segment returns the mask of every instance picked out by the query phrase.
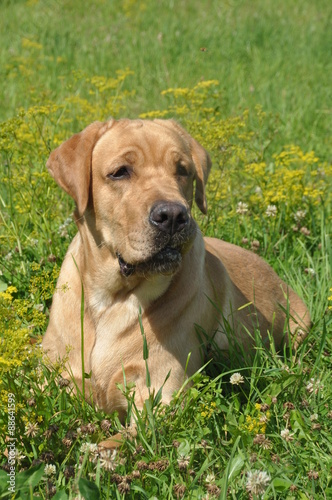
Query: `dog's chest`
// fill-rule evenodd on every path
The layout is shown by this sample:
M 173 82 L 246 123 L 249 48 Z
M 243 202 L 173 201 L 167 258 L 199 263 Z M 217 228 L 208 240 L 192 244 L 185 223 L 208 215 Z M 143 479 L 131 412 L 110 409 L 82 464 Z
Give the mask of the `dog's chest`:
M 95 379 L 107 381 L 123 365 L 136 359 L 142 359 L 143 343 L 139 321 L 139 315 L 143 315 L 144 311 L 160 296 L 164 294 L 171 282 L 171 276 L 156 276 L 131 292 L 116 299 L 98 290 L 89 297 L 89 305 L 95 329 L 95 344 L 91 356 L 91 367 Z
M 94 351 L 101 350 L 99 355 L 102 355 L 103 350 L 108 351 L 111 349 L 114 344 L 118 344 L 121 337 L 138 319 L 140 308 L 139 300 L 133 294 L 130 297 L 123 301 L 118 301 L 100 304 L 91 308 L 92 316 L 95 327 L 96 337 Z

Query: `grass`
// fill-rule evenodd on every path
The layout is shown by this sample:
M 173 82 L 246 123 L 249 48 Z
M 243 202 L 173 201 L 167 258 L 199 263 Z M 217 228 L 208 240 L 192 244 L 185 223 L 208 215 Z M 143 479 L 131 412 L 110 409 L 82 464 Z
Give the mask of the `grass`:
M 202 77 L 206 80 L 217 79 L 221 82 L 222 100 L 218 104 L 225 116 L 260 103 L 264 109 L 280 116 L 281 144 L 296 141 L 301 147 L 310 148 L 319 146 L 319 153 L 326 153 L 331 139 L 331 114 L 330 89 L 331 59 L 328 54 L 331 43 L 331 10 L 329 0 L 318 0 L 314 3 L 280 0 L 277 6 L 265 0 L 219 2 L 208 0 L 201 9 L 196 2 L 173 2 L 96 1 L 91 15 L 91 2 L 83 0 L 78 9 L 75 1 L 59 2 L 53 0 L 11 2 L 7 0 L 2 5 L 0 67 L 4 84 L 0 109 L 1 116 L 7 118 L 12 116 L 12 110 L 21 106 L 28 107 L 32 99 L 39 103 L 41 98 L 50 97 L 61 103 L 66 95 L 80 91 L 80 84 L 71 89 L 68 80 L 72 71 L 82 71 L 91 77 L 97 74 L 113 76 L 116 70 L 130 67 L 135 73 L 129 90 L 135 89 L 136 95 L 127 112 L 134 116 L 152 106 L 159 110 L 164 104 L 159 92 L 165 88 L 194 86 Z M 39 65 L 38 80 L 30 64 Z
M 327 0 L 274 2 L 267 0 L 217 2 L 115 1 L 4 1 L 0 8 L 0 68 L 3 92 L 0 97 L 1 184 L 0 189 L 0 372 L 0 449 L 10 451 L 9 404 L 15 404 L 15 493 L 12 498 L 110 498 L 282 498 L 293 499 L 330 498 L 332 490 L 331 429 L 331 271 L 332 267 L 331 224 L 332 174 L 331 163 L 331 5 Z M 93 444 L 122 429 L 116 415 L 105 415 L 67 392 L 59 368 L 52 372 L 40 360 L 39 342 L 46 328 L 49 309 L 62 259 L 76 230 L 70 216 L 74 205 L 56 186 L 44 168 L 50 150 L 95 119 L 105 120 L 110 116 L 174 116 L 211 152 L 214 166 L 208 186 L 209 216 L 196 215 L 203 232 L 255 250 L 262 255 L 308 304 L 313 320 L 312 333 L 295 354 L 269 352 L 259 343 L 253 359 L 239 361 L 234 352 L 227 361 L 217 352 L 215 361 L 193 378 L 193 388 L 178 393 L 169 407 L 160 407 L 157 395 L 152 395 L 142 414 L 132 405 L 132 387 L 121 387 L 127 394 L 129 410 L 137 421 L 137 437 L 128 437 L 116 455 L 99 457 Z M 1 455 L 0 498 L 8 498 L 11 456 Z M 204 325 L 197 325 L 198 334 L 204 336 Z M 41 384 L 46 375 L 48 386 Z

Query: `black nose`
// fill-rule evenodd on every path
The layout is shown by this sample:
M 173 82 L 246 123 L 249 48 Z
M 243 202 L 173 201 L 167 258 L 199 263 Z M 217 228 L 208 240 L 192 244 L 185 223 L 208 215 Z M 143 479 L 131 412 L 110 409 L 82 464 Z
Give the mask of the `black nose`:
M 160 230 L 172 235 L 180 231 L 188 224 L 189 220 L 189 215 L 186 207 L 180 203 L 170 202 L 157 202 L 152 208 L 150 214 L 150 223 L 155 226 Z

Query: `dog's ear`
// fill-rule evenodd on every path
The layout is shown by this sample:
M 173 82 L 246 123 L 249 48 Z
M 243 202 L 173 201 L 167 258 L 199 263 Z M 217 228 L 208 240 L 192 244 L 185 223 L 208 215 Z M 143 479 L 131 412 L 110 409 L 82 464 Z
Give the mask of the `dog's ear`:
M 207 214 L 207 202 L 205 192 L 205 188 L 212 163 L 209 155 L 205 149 L 195 140 L 190 136 L 191 141 L 192 155 L 194 163 L 196 167 L 196 172 L 195 177 L 196 183 L 195 196 L 195 200 L 197 205 L 203 214 Z
M 82 216 L 88 204 L 91 170 L 91 164 L 92 152 L 95 145 L 102 132 L 103 127 L 105 127 L 105 123 L 96 121 L 91 124 L 81 132 L 73 136 L 62 144 L 51 153 L 46 165 L 50 173 L 61 188 L 73 198 L 76 204 L 79 216 Z
M 189 133 L 182 128 L 176 121 L 171 119 L 165 120 L 156 119 L 154 121 L 169 128 L 171 128 L 176 131 L 184 138 L 190 149 L 193 161 L 196 167 L 195 180 L 196 181 L 195 198 L 196 203 L 200 210 L 205 214 L 207 213 L 207 204 L 205 192 L 205 188 L 212 163 L 208 153 L 196 140 L 191 137 Z

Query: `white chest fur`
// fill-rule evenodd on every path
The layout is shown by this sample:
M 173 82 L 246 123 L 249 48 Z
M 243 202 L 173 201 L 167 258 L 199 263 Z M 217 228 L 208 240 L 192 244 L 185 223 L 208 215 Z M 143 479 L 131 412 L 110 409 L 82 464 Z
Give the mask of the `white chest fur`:
M 158 276 L 146 281 L 130 292 L 114 298 L 109 294 L 101 294 L 100 290 L 89 299 L 93 321 L 95 326 L 96 340 L 91 356 L 92 370 L 95 378 L 99 381 L 104 380 L 106 384 L 114 372 L 120 369 L 130 358 L 133 354 L 137 355 L 140 349 L 142 353 L 143 343 L 139 325 L 139 314 L 143 314 L 146 309 L 159 297 L 166 291 L 170 284 L 172 278 L 168 276 Z

